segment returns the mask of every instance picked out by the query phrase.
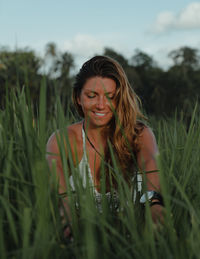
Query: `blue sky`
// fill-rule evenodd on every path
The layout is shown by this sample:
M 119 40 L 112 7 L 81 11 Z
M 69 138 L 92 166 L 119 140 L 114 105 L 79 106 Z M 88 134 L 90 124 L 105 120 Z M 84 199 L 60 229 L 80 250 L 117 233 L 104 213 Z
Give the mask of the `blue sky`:
M 9 46 L 11 49 L 28 47 L 43 55 L 45 46 L 48 42 L 55 42 L 61 51 L 68 51 L 74 55 L 77 66 L 96 53 L 101 54 L 104 47 L 111 47 L 129 59 L 134 53 L 135 49 L 139 49 L 153 56 L 160 66 L 165 67 L 170 64 L 167 54 L 172 50 L 186 45 L 191 47 L 200 48 L 200 1 L 180 0 L 156 0 L 152 1 L 120 0 L 70 0 L 0 0 L 0 46 Z

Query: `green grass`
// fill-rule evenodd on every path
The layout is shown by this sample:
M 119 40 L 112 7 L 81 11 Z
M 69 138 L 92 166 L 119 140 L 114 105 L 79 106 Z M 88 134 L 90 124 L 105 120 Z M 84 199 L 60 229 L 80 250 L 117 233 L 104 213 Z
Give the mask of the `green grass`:
M 144 209 L 137 203 L 133 204 L 131 191 L 120 175 L 117 165 L 113 162 L 117 180 L 120 184 L 119 191 L 120 210 L 117 212 L 110 207 L 105 196 L 105 188 L 102 188 L 103 199 L 101 212 L 97 209 L 91 189 L 88 182 L 86 190 L 81 186 L 79 178 L 70 158 L 71 170 L 72 174 L 76 176 L 76 195 L 68 188 L 68 194 L 72 216 L 73 242 L 65 241 L 62 236 L 62 225 L 59 213 L 59 203 L 60 199 L 54 170 L 50 173 L 45 157 L 45 146 L 50 134 L 58 128 L 62 129 L 74 121 L 70 112 L 65 116 L 59 101 L 55 104 L 57 108 L 54 117 L 47 119 L 45 82 L 42 82 L 38 112 L 38 117 L 34 118 L 31 104 L 26 100 L 24 91 L 17 94 L 11 93 L 7 94 L 6 106 L 5 110 L 0 111 L 0 258 L 106 258 L 200 258 L 200 194 L 199 190 L 200 182 L 199 172 L 200 164 L 200 122 L 199 106 L 194 107 L 190 122 L 186 124 L 183 116 L 157 121 L 152 119 L 151 124 L 153 128 L 158 142 L 160 153 L 158 159 L 161 177 L 161 185 L 166 206 L 166 215 L 163 227 L 158 231 L 152 223 L 148 206 Z M 64 171 L 67 180 L 69 176 L 69 164 L 64 160 Z M 61 153 L 64 158 L 64 148 L 61 141 Z M 66 133 L 62 136 L 67 139 Z

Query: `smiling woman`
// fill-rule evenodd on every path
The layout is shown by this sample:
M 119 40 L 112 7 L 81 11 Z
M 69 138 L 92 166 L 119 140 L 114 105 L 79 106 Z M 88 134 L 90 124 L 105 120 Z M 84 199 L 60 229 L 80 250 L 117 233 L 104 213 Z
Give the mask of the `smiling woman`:
M 115 108 L 115 101 L 114 97 L 116 92 L 116 84 L 114 80 L 109 78 L 95 77 L 88 79 L 84 86 L 78 99 L 78 103 L 82 110 L 84 114 L 85 123 L 91 128 L 92 127 L 100 127 L 105 126 L 109 123 L 113 116 L 113 111 Z
M 131 187 L 131 179 L 135 176 L 138 169 L 144 172 L 150 171 L 152 174 L 146 174 L 147 182 L 147 189 L 152 195 L 142 196 L 141 202 L 147 197 L 150 203 L 153 220 L 156 221 L 162 219 L 162 196 L 158 193 L 160 189 L 158 172 L 155 157 L 158 151 L 155 138 L 150 128 L 140 121 L 145 118 L 139 110 L 138 101 L 139 99 L 131 87 L 122 67 L 114 60 L 108 57 L 102 56 L 96 56 L 84 63 L 77 75 L 73 91 L 73 100 L 79 114 L 84 119 L 67 127 L 67 131 L 74 164 L 83 180 L 83 186 L 86 186 L 85 178 L 87 174 L 94 189 L 94 193 L 98 201 L 101 196 L 101 181 L 102 165 L 106 166 L 106 190 L 109 197 L 110 189 L 114 188 L 117 194 L 118 185 L 110 171 L 113 166 L 112 153 L 115 155 L 121 174 Z M 59 178 L 59 193 L 66 192 L 66 184 L 56 134 L 54 133 L 50 138 L 47 144 L 47 151 L 54 154 L 47 156 L 50 167 L 53 159 L 56 160 L 57 171 Z M 74 175 L 70 175 L 69 183 L 74 191 Z M 64 205 L 70 219 L 70 213 L 66 197 Z M 66 147 L 66 160 L 68 160 L 69 151 Z M 65 234 L 68 235 L 70 229 L 66 229 Z

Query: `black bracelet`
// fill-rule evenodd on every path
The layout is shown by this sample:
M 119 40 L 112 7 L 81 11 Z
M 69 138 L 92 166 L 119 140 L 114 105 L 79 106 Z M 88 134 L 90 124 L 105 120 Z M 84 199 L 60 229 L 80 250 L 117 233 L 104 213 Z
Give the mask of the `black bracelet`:
M 155 205 L 158 205 L 163 206 L 163 202 L 157 201 L 153 202 L 151 202 L 150 204 L 150 208 L 151 207 Z

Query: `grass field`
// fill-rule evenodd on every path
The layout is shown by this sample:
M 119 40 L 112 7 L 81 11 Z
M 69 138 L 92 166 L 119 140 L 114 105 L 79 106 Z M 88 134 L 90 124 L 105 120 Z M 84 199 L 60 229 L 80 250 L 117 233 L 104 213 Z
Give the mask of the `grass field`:
M 6 106 L 5 110 L 0 110 L 0 258 L 84 258 L 90 259 L 99 258 L 177 258 L 200 258 L 200 179 L 199 175 L 200 163 L 200 119 L 199 106 L 195 106 L 190 118 L 185 122 L 184 114 L 168 119 L 157 120 L 152 118 L 150 122 L 156 136 L 160 152 L 158 162 L 160 167 L 161 185 L 165 203 L 166 215 L 163 227 L 158 230 L 152 223 L 148 206 L 144 209 L 137 202 L 133 204 L 131 190 L 117 173 L 117 179 L 120 183 L 119 192 L 119 200 L 120 208 L 117 212 L 109 206 L 103 190 L 102 210 L 101 212 L 96 208 L 94 198 L 89 187 L 84 189 L 80 184 L 76 195 L 69 190 L 69 197 L 72 216 L 73 243 L 62 238 L 62 225 L 59 213 L 59 199 L 55 174 L 49 171 L 45 157 L 46 153 L 45 148 L 47 140 L 52 132 L 57 128 L 61 129 L 75 120 L 70 113 L 65 117 L 58 100 L 52 119 L 46 118 L 46 100 L 45 85 L 42 86 L 40 96 L 40 103 L 38 109 L 38 117 L 34 118 L 31 105 L 26 99 L 24 92 L 7 94 Z M 67 179 L 69 173 L 67 161 L 64 161 L 64 169 Z M 114 163 L 115 170 L 118 174 L 118 169 Z M 75 170 L 72 165 L 72 173 L 75 174 Z

